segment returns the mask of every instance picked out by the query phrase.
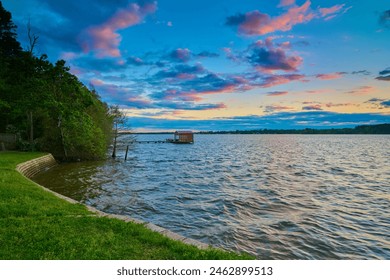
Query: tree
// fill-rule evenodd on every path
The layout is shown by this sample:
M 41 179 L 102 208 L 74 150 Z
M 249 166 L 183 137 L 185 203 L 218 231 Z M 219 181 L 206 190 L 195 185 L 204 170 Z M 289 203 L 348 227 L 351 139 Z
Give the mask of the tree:
M 17 40 L 16 29 L 16 25 L 13 23 L 11 13 L 5 10 L 0 0 L 0 56 L 6 57 L 15 56 L 19 54 L 22 50 L 20 44 Z
M 125 116 L 123 112 L 121 110 L 120 112 L 119 106 L 115 105 L 110 107 L 110 114 L 113 120 L 114 129 L 113 133 L 114 133 L 113 139 L 114 138 L 113 148 L 112 157 L 114 158 L 116 157 L 117 139 L 119 135 L 118 130 L 118 126 L 125 123 Z
M 112 130 L 114 119 L 116 120 L 116 127 L 120 123 L 119 115 L 113 116 L 110 111 L 108 105 L 101 101 L 96 91 L 91 91 L 84 85 L 71 73 L 64 60 L 59 60 L 54 64 L 49 61 L 47 56 L 35 57 L 34 48 L 39 37 L 31 33 L 30 24 L 28 28 L 28 36 L 31 42 L 26 51 L 21 50 L 19 43 L 16 39 L 15 26 L 12 22 L 10 13 L 3 9 L 0 1 L 0 132 L 6 131 L 6 127 L 13 127 L 21 137 L 21 147 L 35 149 L 52 153 L 57 159 L 70 160 L 79 160 L 100 159 L 105 157 L 108 147 L 112 140 Z

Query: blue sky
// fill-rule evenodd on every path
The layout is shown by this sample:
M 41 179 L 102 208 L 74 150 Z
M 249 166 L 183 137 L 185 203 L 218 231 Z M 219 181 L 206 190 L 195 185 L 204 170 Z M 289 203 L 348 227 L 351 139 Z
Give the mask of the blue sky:
M 211 1 L 197 0 L 180 1 L 166 0 L 155 1 L 103 0 L 87 1 L 21 0 L 15 1 L 7 0 L 2 3 L 12 14 L 18 29 L 19 40 L 27 46 L 27 23 L 30 19 L 32 30 L 39 38 L 36 55 L 47 53 L 50 60 L 65 59 L 72 72 L 85 84 L 96 89 L 104 101 L 121 107 L 128 117 L 128 125 L 137 131 L 154 131 L 182 129 L 203 130 L 224 130 L 274 128 L 301 128 L 348 127 L 365 124 L 390 123 L 390 5 L 382 0 L 311 0 L 240 0 Z

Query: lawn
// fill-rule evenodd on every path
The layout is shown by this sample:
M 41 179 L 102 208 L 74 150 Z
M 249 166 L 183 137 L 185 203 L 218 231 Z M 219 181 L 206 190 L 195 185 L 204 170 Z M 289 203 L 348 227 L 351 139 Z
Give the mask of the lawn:
M 180 260 L 191 259 L 213 259 L 217 260 L 242 259 L 254 259 L 248 255 L 211 248 L 203 250 L 168 238 L 156 232 L 149 230 L 143 225 L 105 217 L 99 217 L 80 204 L 72 204 L 44 190 L 34 183 L 23 176 L 15 170 L 17 164 L 44 155 L 39 153 L 0 152 L 0 260 L 31 260 L 35 259 L 64 260 L 151 260 L 176 259 Z

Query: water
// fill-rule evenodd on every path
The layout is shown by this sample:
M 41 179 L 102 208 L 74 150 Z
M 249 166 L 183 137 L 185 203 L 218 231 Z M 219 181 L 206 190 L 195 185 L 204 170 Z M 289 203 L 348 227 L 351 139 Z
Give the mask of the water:
M 225 249 L 248 252 L 260 259 L 390 259 L 390 136 L 380 135 L 196 135 L 194 145 L 154 144 L 136 144 L 130 152 L 128 161 L 124 162 L 124 149 L 120 150 L 118 159 L 99 162 L 65 164 L 35 178 L 37 182 L 65 195 L 109 213 L 127 215 L 160 225 L 182 235 Z M 136 140 L 164 140 L 169 135 L 139 135 Z M 126 143 L 126 136 L 121 141 Z

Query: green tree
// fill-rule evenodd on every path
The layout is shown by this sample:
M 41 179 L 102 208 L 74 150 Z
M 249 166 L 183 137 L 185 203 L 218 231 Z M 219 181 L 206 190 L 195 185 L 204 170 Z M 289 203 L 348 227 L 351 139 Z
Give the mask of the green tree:
M 20 44 L 17 40 L 16 29 L 16 25 L 13 23 L 11 13 L 5 10 L 0 0 L 0 56 L 8 57 L 18 55 L 22 50 Z
M 115 119 L 117 125 L 119 124 L 118 115 L 113 113 L 105 103 L 101 101 L 96 91 L 87 89 L 72 73 L 64 60 L 60 60 L 53 64 L 49 61 L 47 56 L 36 57 L 33 52 L 38 36 L 32 34 L 29 26 L 28 35 L 31 43 L 26 51 L 22 51 L 16 39 L 15 26 L 12 22 L 10 13 L 4 10 L 0 1 L 0 20 L 1 24 L 0 51 L 0 131 L 4 131 L 10 125 L 20 132 L 23 143 L 28 139 L 28 147 L 50 152 L 57 158 L 66 160 L 87 159 L 99 159 L 105 157 L 109 145 L 112 139 L 112 127 Z

